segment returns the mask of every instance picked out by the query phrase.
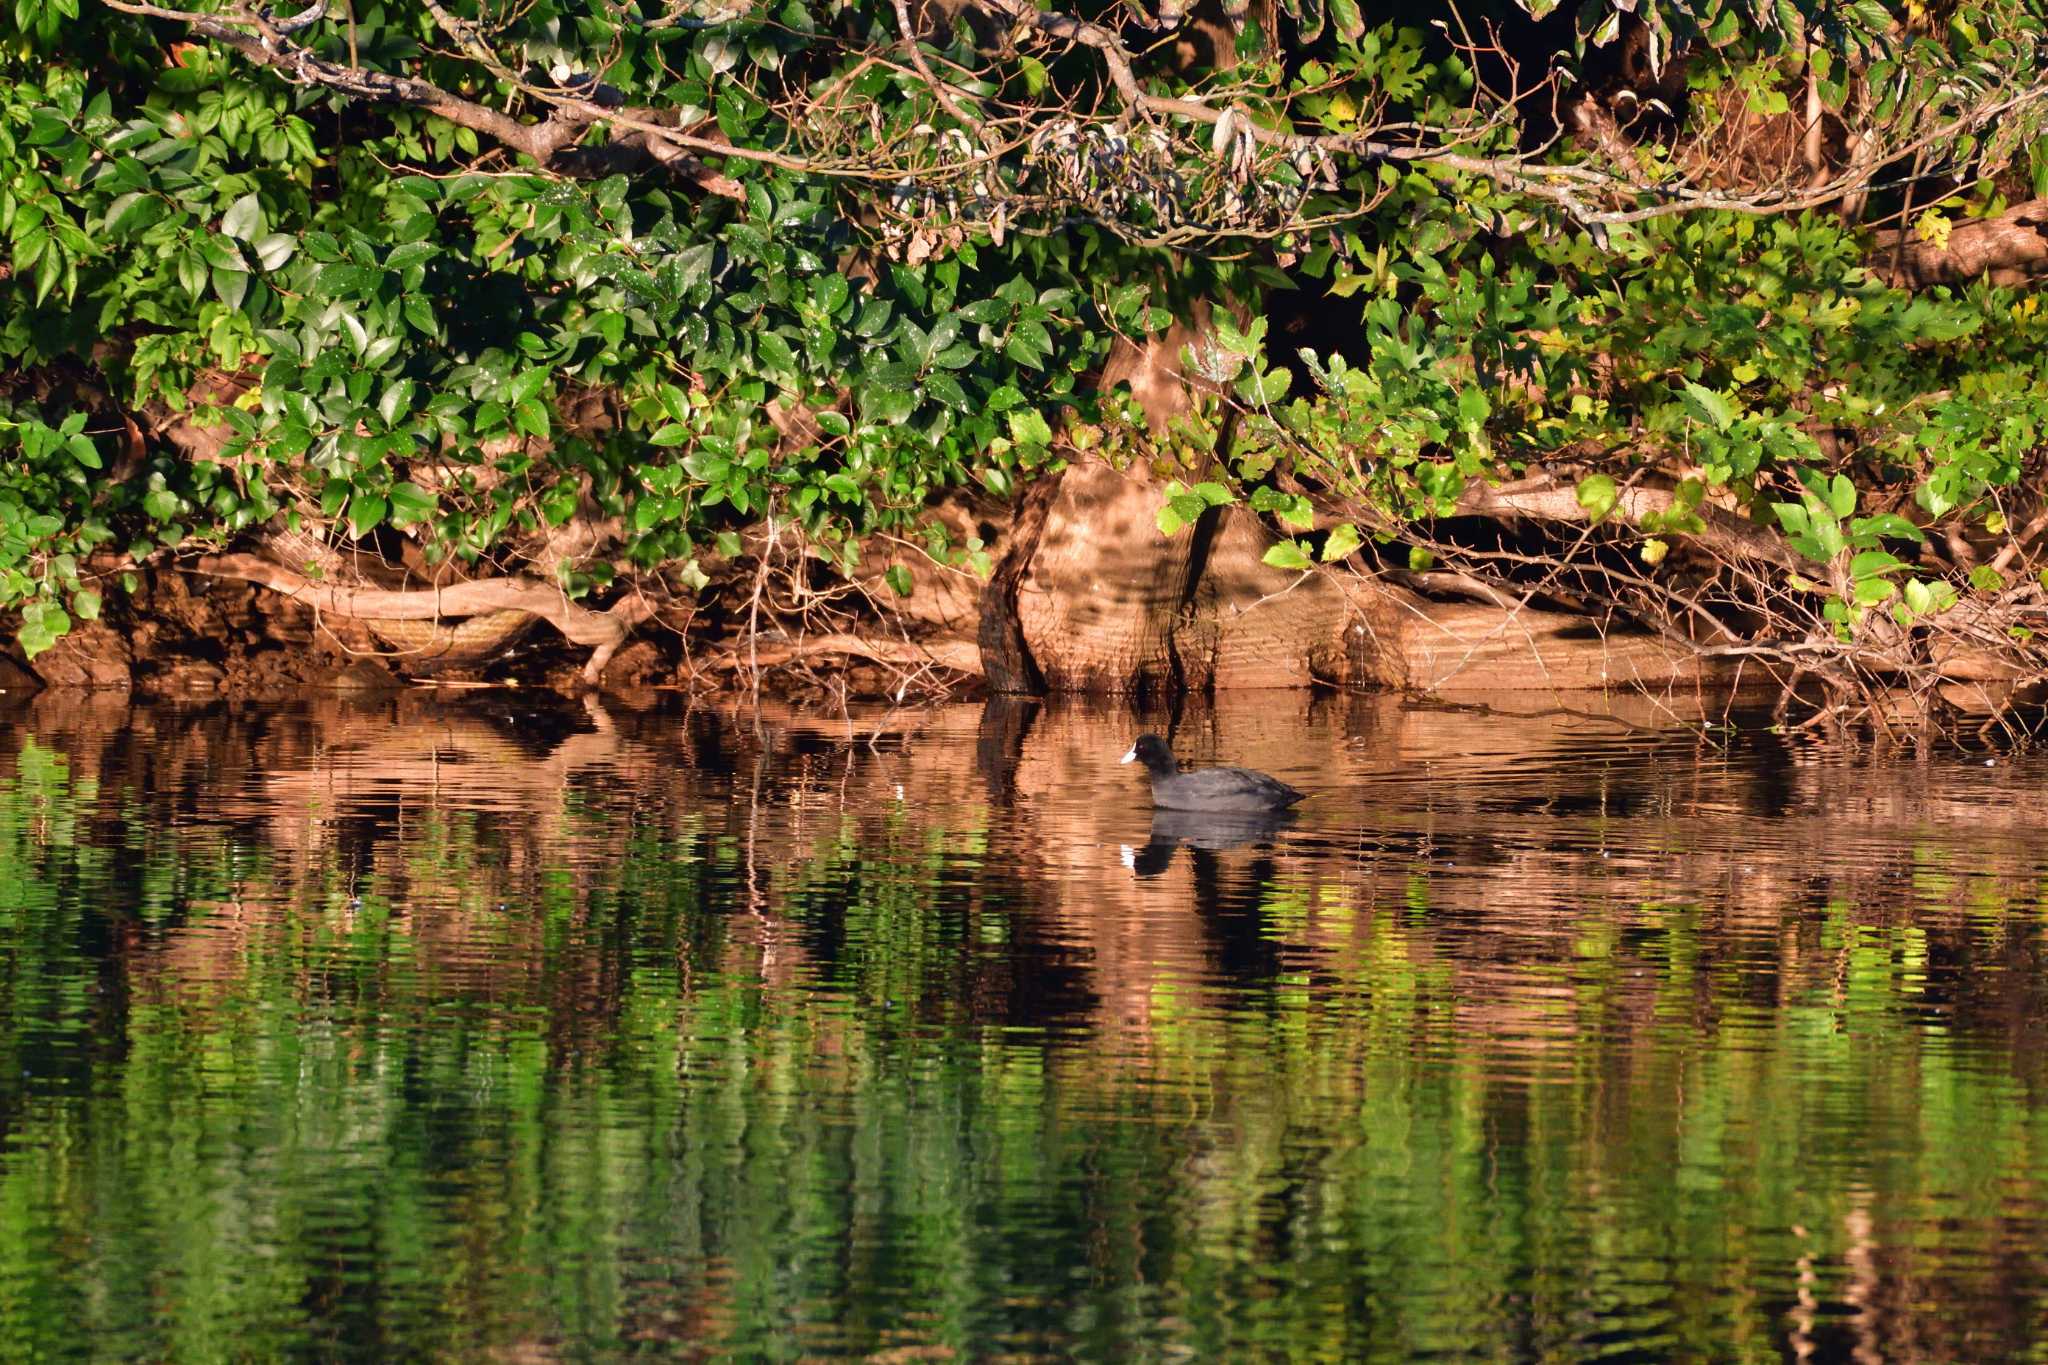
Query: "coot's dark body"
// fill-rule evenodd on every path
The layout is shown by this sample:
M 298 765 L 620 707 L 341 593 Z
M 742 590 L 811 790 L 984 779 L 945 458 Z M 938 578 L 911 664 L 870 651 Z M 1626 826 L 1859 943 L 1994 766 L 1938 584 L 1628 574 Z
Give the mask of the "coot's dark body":
M 1216 767 L 1182 773 L 1167 744 L 1154 734 L 1141 735 L 1121 761 L 1142 761 L 1150 776 L 1155 807 L 1200 812 L 1265 812 L 1282 810 L 1305 798 L 1305 793 L 1262 773 L 1239 767 Z

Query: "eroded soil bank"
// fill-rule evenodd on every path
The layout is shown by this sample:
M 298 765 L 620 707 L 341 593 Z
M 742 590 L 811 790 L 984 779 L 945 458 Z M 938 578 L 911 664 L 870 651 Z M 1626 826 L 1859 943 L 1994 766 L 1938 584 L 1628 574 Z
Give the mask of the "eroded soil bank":
M 415 685 L 514 684 L 574 694 L 598 690 L 615 694 L 655 689 L 721 690 L 758 669 L 763 691 L 782 693 L 825 690 L 853 697 L 975 695 L 981 686 L 971 620 L 948 636 L 919 621 L 920 643 L 913 648 L 878 626 L 872 639 L 848 634 L 798 637 L 771 620 L 747 648 L 720 613 L 650 612 L 591 675 L 592 650 L 528 613 L 501 611 L 439 621 L 369 620 L 324 612 L 305 598 L 239 579 L 170 567 L 139 571 L 133 593 L 108 593 L 101 620 L 76 624 L 56 645 L 30 660 L 11 637 L 0 652 L 0 691 L 13 695 L 44 690 L 129 691 L 139 696 L 279 699 L 319 691 L 370 691 Z
M 373 690 L 417 684 L 513 684 L 571 693 L 739 690 L 834 700 L 1057 693 L 1157 698 L 1250 691 L 1329 689 L 1441 695 L 1517 692 L 1568 699 L 1607 691 L 1675 701 L 1762 691 L 1814 715 L 1917 726 L 1964 717 L 1981 725 L 2039 713 L 2041 682 L 1993 658 L 1950 649 L 1936 669 L 1902 671 L 1832 691 L 1792 644 L 1731 648 L 1725 634 L 1652 633 L 1616 614 L 1569 610 L 1565 593 L 1510 593 L 1457 574 L 1402 573 L 1343 563 L 1288 573 L 1266 562 L 1274 532 L 1242 508 L 1214 508 L 1184 534 L 1160 537 L 1149 524 L 1162 496 L 1156 476 L 1094 461 L 1040 481 L 1014 508 L 962 508 L 957 533 L 987 548 L 981 573 L 905 552 L 873 554 L 861 578 L 828 577 L 798 545 L 758 537 L 693 593 L 618 580 L 603 597 L 573 602 L 535 573 L 461 579 L 402 554 L 270 534 L 235 552 L 146 565 L 128 574 L 133 590 L 105 593 L 103 612 L 30 660 L 16 641 L 0 657 L 0 689 L 122 689 L 142 696 L 280 698 L 318 690 Z
M 289 590 L 202 568 L 242 556 L 139 570 L 132 593 L 108 592 L 100 620 L 80 624 L 31 661 L 14 640 L 0 657 L 0 690 L 102 689 L 156 697 L 284 698 L 312 691 L 363 691 L 415 685 L 514 684 L 571 694 L 671 689 L 890 699 L 1041 691 L 1144 695 L 1327 687 L 1445 693 L 1505 689 L 1543 692 L 1717 690 L 1746 680 L 1648 636 L 1590 631 L 1582 620 L 1557 613 L 1395 597 L 1330 576 L 1289 585 L 1223 536 L 1222 553 L 1209 556 L 1196 592 L 1186 563 L 1108 539 L 1061 534 L 1024 565 L 1005 560 L 990 583 L 925 564 L 908 599 L 870 592 L 860 610 L 819 622 L 752 610 L 742 586 L 708 594 L 698 603 L 640 608 L 611 644 L 570 638 L 554 620 L 520 610 L 485 610 L 433 619 L 377 619 L 322 610 L 328 588 Z M 619 621 L 634 604 L 628 597 L 604 612 L 561 605 L 591 622 Z

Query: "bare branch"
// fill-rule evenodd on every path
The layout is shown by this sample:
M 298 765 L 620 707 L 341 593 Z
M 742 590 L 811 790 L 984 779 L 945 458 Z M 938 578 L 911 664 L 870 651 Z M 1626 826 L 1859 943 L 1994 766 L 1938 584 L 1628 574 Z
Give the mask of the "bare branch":
M 962 108 L 954 98 L 948 85 L 936 76 L 922 51 L 909 14 L 907 0 L 893 0 L 894 10 L 905 46 L 916 69 L 939 103 L 956 121 L 975 132 L 978 139 L 983 137 L 983 129 L 980 120 Z

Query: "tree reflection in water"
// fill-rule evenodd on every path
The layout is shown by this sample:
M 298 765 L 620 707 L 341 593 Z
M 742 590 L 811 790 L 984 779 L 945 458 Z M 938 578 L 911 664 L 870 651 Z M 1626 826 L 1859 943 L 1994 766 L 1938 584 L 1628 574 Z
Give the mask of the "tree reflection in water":
M 8 1358 L 607 1357 L 634 1353 L 1315 1356 L 2003 1359 L 2043 1336 L 2044 1104 L 2040 763 L 1892 762 L 1744 739 L 1712 749 L 1648 704 L 1617 727 L 1559 713 L 1504 720 L 1369 699 L 1251 698 L 1181 717 L 1175 746 L 1197 762 L 1225 754 L 1318 792 L 1291 823 L 1239 828 L 1154 811 L 1118 755 L 1144 716 L 1022 703 L 836 718 L 405 696 L 250 710 L 40 697 L 0 743 L 0 1353 Z

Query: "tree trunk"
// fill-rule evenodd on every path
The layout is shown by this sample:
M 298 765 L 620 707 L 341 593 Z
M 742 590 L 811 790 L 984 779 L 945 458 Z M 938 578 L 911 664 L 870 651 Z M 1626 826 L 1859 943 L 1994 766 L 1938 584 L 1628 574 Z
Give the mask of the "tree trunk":
M 1174 640 L 1188 685 L 1200 691 L 1349 684 L 1400 685 L 1404 669 L 1390 646 L 1399 637 L 1406 595 L 1341 567 L 1303 575 L 1267 566 L 1262 557 L 1275 540 L 1253 514 L 1239 506 L 1218 512 L 1201 549 L 1200 577 Z
M 1154 522 L 1162 491 L 1142 470 L 1121 471 L 1093 460 L 1068 467 L 1054 495 L 1036 549 L 1017 588 L 1016 613 L 1025 647 L 1048 689 L 1056 692 L 1163 693 L 1178 687 L 1181 678 L 1171 642 L 1174 621 L 1187 600 L 1193 536 L 1161 537 Z
M 1016 581 L 1016 639 L 1048 691 L 1146 695 L 1328 685 L 1431 691 L 1576 691 L 1709 684 L 1735 677 L 1734 667 L 1653 635 L 1601 632 L 1584 618 L 1521 606 L 1435 601 L 1335 564 L 1304 575 L 1272 568 L 1262 560 L 1274 537 L 1243 507 L 1214 510 L 1189 532 L 1163 538 L 1153 524 L 1164 491 L 1148 473 L 1089 461 L 1070 466 L 1047 505 L 1041 533 Z M 1000 670 L 1020 671 L 990 649 L 991 627 L 984 621 L 983 662 L 993 684 Z

